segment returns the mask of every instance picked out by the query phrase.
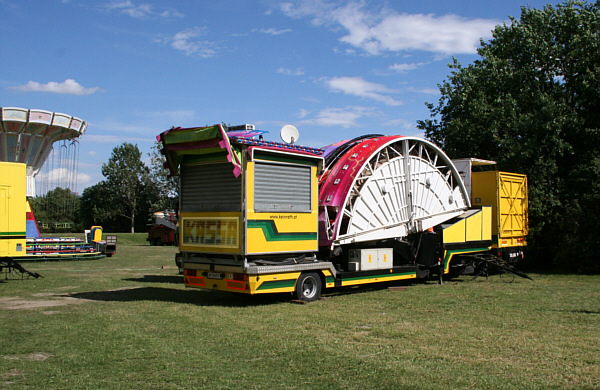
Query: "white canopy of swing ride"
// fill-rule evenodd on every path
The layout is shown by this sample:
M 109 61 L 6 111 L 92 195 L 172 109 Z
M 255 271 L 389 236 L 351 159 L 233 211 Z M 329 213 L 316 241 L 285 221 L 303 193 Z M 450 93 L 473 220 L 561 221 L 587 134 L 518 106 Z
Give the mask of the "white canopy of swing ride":
M 74 193 L 77 187 L 79 152 L 79 137 L 85 133 L 88 124 L 81 119 L 70 115 L 37 109 L 29 109 L 13 107 L 0 107 L 0 161 L 26 163 L 27 197 L 42 196 L 58 187 L 69 190 Z

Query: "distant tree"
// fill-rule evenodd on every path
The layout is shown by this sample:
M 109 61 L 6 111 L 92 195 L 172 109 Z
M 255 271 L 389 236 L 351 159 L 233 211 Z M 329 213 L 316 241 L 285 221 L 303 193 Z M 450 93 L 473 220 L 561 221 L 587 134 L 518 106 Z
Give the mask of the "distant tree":
M 81 196 L 80 211 L 82 223 L 87 228 L 96 225 L 102 226 L 105 231 L 116 232 L 125 232 L 130 230 L 129 220 L 116 213 L 104 180 L 92 186 L 85 188 Z
M 62 232 L 81 231 L 83 227 L 79 222 L 80 198 L 68 189 L 58 187 L 42 196 L 35 197 L 30 200 L 32 210 L 37 221 L 46 226 L 45 231 L 50 232 Z
M 600 246 L 598 223 L 600 219 L 600 1 L 593 3 L 569 1 L 555 7 L 548 5 L 543 10 L 522 8 L 520 19 L 512 18 L 510 24 L 498 25 L 493 32 L 493 38 L 478 49 L 480 59 L 465 67 L 454 61 L 451 74 L 440 86 L 441 97 L 437 105 L 427 104 L 433 118 L 417 122 L 427 137 L 439 145 L 453 158 L 474 156 L 495 160 L 503 170 L 520 172 L 528 175 L 530 192 L 531 254 L 538 263 L 552 263 L 568 270 L 595 272 L 600 270 L 597 251 Z
M 151 207 L 151 211 L 178 210 L 179 192 L 179 181 L 178 177 L 169 177 L 169 170 L 163 166 L 167 159 L 160 152 L 162 145 L 156 141 L 149 155 L 151 159 L 150 168 L 150 178 L 154 184 L 155 188 L 157 192 L 156 196 L 157 200 Z
M 122 145 L 115 147 L 107 163 L 102 165 L 102 173 L 106 178 L 102 186 L 105 195 L 110 201 L 110 206 L 115 214 L 128 219 L 131 233 L 135 233 L 136 217 L 140 214 L 144 215 L 142 227 L 145 223 L 149 205 L 156 201 L 156 191 L 150 178 L 150 170 L 141 159 L 142 155 L 136 144 L 124 143 Z

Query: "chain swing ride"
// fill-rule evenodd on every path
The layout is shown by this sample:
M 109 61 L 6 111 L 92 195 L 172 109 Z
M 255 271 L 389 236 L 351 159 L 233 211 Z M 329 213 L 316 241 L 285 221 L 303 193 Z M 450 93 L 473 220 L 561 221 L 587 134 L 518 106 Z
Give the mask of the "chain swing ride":
M 46 197 L 49 191 L 61 189 L 68 195 L 74 194 L 78 183 L 79 137 L 84 134 L 88 124 L 79 118 L 65 114 L 36 109 L 28 109 L 12 107 L 1 107 L 0 112 L 0 164 L 2 164 L 3 176 L 0 185 L 0 214 L 6 215 L 0 221 L 0 259 L 43 260 L 66 258 L 90 258 L 104 256 L 106 243 L 101 240 L 102 227 L 92 227 L 89 239 L 83 240 L 77 238 L 41 237 L 33 211 L 50 213 L 61 216 L 66 219 L 72 219 L 75 213 L 74 196 L 65 196 L 58 202 L 38 202 L 53 210 L 32 210 L 28 198 L 37 196 Z M 8 268 L 15 268 L 9 264 Z

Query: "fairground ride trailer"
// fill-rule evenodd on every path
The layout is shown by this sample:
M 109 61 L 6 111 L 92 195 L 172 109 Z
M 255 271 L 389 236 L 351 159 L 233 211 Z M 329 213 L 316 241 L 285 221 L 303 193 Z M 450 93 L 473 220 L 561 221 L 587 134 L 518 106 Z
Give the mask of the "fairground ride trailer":
M 324 149 L 306 147 L 293 144 L 265 141 L 253 125 L 234 126 L 215 125 L 195 128 L 176 128 L 163 132 L 159 137 L 171 174 L 180 176 L 180 222 L 178 263 L 183 270 L 185 284 L 189 287 L 252 294 L 283 292 L 292 293 L 301 301 L 317 300 L 323 289 L 390 281 L 407 280 L 451 273 L 466 266 L 465 258 L 471 254 L 489 252 L 493 246 L 492 223 L 493 205 L 481 203 L 471 207 L 470 195 L 458 170 L 449 158 L 434 144 L 416 137 L 369 135 L 339 142 Z

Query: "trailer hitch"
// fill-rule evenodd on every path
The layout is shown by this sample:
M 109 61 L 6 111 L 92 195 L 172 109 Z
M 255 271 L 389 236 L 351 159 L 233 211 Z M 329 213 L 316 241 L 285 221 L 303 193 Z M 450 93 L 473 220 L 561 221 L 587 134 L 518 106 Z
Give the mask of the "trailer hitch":
M 530 276 L 516 268 L 511 264 L 499 257 L 491 254 L 476 254 L 468 256 L 472 258 L 474 273 L 474 279 L 480 276 L 485 276 L 486 278 L 491 274 L 497 273 L 514 275 L 534 281 Z

